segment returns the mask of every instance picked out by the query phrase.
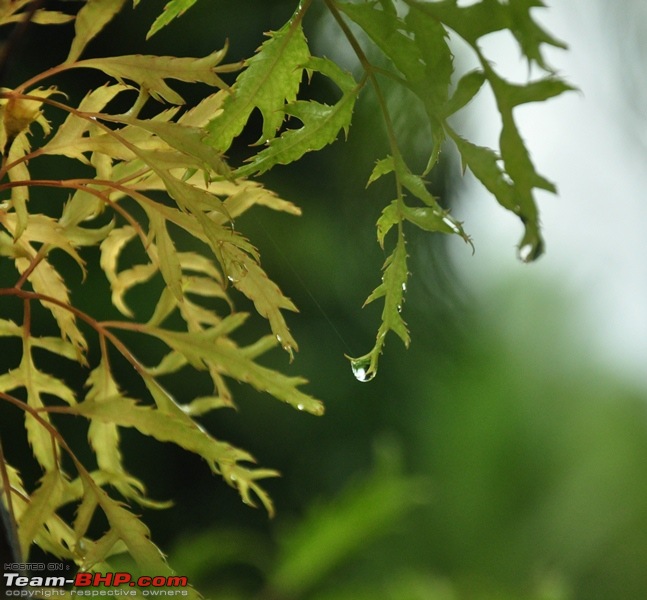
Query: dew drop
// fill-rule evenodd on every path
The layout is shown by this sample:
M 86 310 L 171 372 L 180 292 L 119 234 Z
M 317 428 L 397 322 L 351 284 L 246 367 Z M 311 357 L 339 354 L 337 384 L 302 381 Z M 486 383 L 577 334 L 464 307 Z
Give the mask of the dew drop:
M 370 364 L 371 362 L 369 357 L 364 357 L 357 359 L 351 359 L 351 366 L 353 374 L 358 381 L 362 382 L 366 382 L 372 380 L 376 374 L 376 370 L 370 370 Z
M 303 411 L 305 408 L 304 404 L 300 403 L 297 405 L 297 409 L 300 411 Z
M 520 259 L 524 262 L 531 262 L 534 258 L 533 253 L 534 255 L 534 248 L 532 244 L 528 243 L 520 247 L 518 253 Z
M 402 291 L 405 292 L 406 292 L 407 288 L 406 284 L 404 281 L 402 284 Z

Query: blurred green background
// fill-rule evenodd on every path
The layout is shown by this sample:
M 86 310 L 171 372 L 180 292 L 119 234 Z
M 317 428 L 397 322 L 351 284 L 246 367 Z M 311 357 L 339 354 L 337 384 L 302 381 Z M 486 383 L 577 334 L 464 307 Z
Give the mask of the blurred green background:
M 283 478 L 267 482 L 279 512 L 274 521 L 247 506 L 197 458 L 124 431 L 125 463 L 146 482 L 153 498 L 175 500 L 173 509 L 142 512 L 175 570 L 213 600 L 638 600 L 647 597 L 647 391 L 617 374 L 590 350 L 590 339 L 573 327 L 580 310 L 578 294 L 552 279 L 531 276 L 528 266 L 517 265 L 485 287 L 478 286 L 457 267 L 453 255 L 470 253 L 459 240 L 409 233 L 411 277 L 404 313 L 414 339 L 408 352 L 395 337 L 388 345 L 376 380 L 357 383 L 343 354 L 360 355 L 371 347 L 380 307 L 359 308 L 379 280 L 384 254 L 375 242 L 374 221 L 394 193 L 387 180 L 364 190 L 373 162 L 386 152 L 376 109 L 369 93 L 360 103 L 349 138 L 288 168 L 277 168 L 264 179 L 268 186 L 304 208 L 301 219 L 257 210 L 236 224 L 259 247 L 264 266 L 302 312 L 288 318 L 301 348 L 293 364 L 278 351 L 267 359 L 275 367 L 309 378 L 308 391 L 326 402 L 327 413 L 322 419 L 304 415 L 239 385 L 233 388 L 239 411 L 219 411 L 202 419 L 214 435 L 251 451 L 263 466 L 280 469 Z M 230 42 L 230 61 L 250 56 L 267 30 L 278 28 L 291 16 L 294 1 L 204 1 L 145 45 L 144 33 L 165 2 L 145 0 L 134 13 L 129 8 L 88 51 L 99 56 L 137 52 L 200 56 Z M 13 82 L 64 57 L 71 29 L 35 29 L 6 77 Z M 305 22 L 313 48 L 354 66 L 316 7 Z M 450 153 L 442 172 L 432 175 L 434 191 L 448 207 L 461 189 Z M 399 125 L 414 162 L 425 134 L 416 123 L 414 108 L 404 107 Z M 106 284 L 97 276 L 76 292 L 84 305 L 105 304 Z M 74 95 L 94 84 L 93 74 L 76 73 L 62 85 Z M 137 314 L 151 314 L 144 295 L 133 294 L 131 304 Z M 234 162 L 245 156 L 245 144 L 254 141 L 253 132 L 231 155 Z M 24 442 L 16 441 L 5 453 L 27 452 Z M 3 443 L 6 432 L 14 417 L 2 413 Z M 11 348 L 4 346 L 2 362 L 11 365 Z M 181 400 L 185 381 L 170 385 Z M 549 118 L 540 104 L 533 108 L 538 119 Z M 466 228 L 470 232 L 469 207 L 465 209 Z

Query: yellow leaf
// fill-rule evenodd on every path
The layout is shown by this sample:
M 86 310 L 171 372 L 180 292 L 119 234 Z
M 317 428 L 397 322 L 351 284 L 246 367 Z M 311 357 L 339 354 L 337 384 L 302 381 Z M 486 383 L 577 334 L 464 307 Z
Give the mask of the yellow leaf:
M 158 329 L 151 329 L 147 332 L 163 341 L 171 348 L 185 357 L 191 365 L 198 369 L 213 367 L 217 372 L 242 382 L 248 383 L 261 392 L 266 392 L 278 399 L 291 405 L 295 408 L 320 416 L 325 412 L 322 403 L 301 391 L 297 388 L 308 381 L 299 377 L 290 377 L 260 365 L 254 362 L 255 352 L 248 354 L 245 348 L 237 348 L 227 339 L 220 339 L 221 331 L 209 330 L 191 333 L 170 331 Z M 263 339 L 264 350 L 267 350 L 267 339 Z
M 222 246 L 225 269 L 233 285 L 253 302 L 258 313 L 269 320 L 272 331 L 283 348 L 291 355 L 294 350 L 298 350 L 298 346 L 290 331 L 280 310 L 284 309 L 297 312 L 297 308 L 290 299 L 284 296 L 278 286 L 270 280 L 265 272 L 258 263 L 238 248 L 230 244 Z
M 65 63 L 71 63 L 77 60 L 87 45 L 123 7 L 125 0 L 87 0 L 78 12 L 75 23 L 75 35 L 67 58 Z
M 171 291 L 178 302 L 183 302 L 182 277 L 182 272 L 179 258 L 175 246 L 168 233 L 165 220 L 153 207 L 146 211 L 148 216 L 152 234 L 156 242 L 156 251 L 154 257 L 151 251 L 153 245 L 149 246 L 149 256 L 153 256 L 162 275 L 166 284 Z
M 158 272 L 158 267 L 151 262 L 146 264 L 139 264 L 119 272 L 115 279 L 111 283 L 112 296 L 111 297 L 113 305 L 124 315 L 132 317 L 133 313 L 125 302 L 124 296 L 131 288 L 147 281 L 153 277 Z M 150 247 L 148 251 L 153 251 Z
M 165 79 L 174 79 L 180 81 L 205 83 L 212 86 L 226 87 L 215 71 L 225 54 L 225 50 L 219 50 L 201 58 L 140 55 L 128 55 L 115 57 L 88 59 L 77 62 L 74 66 L 78 67 L 98 69 L 120 82 L 127 80 L 133 81 L 159 101 L 166 101 L 172 104 L 184 104 L 183 98 L 168 86 Z M 113 2 L 113 0 L 96 0 L 96 2 Z M 117 0 L 120 4 L 124 0 Z
M 98 502 L 106 516 L 110 527 L 116 534 L 110 541 L 117 537 L 123 541 L 131 555 L 144 572 L 152 575 L 157 574 L 163 575 L 173 573 L 165 561 L 160 550 L 150 539 L 150 532 L 143 522 L 116 501 L 108 496 L 102 489 L 95 486 L 94 488 Z
M 88 432 L 88 439 L 95 453 L 99 468 L 105 471 L 116 473 L 123 472 L 122 456 L 119 447 L 120 437 L 116 424 L 92 420 Z M 100 403 L 122 395 L 114 380 L 103 357 L 100 363 L 90 374 L 86 383 L 89 389 L 86 395 L 86 400 Z
M 70 306 L 70 300 L 68 290 L 62 278 L 58 272 L 47 260 L 43 259 L 29 275 L 28 279 L 36 293 L 55 298 L 65 306 Z M 87 349 L 87 343 L 83 335 L 77 326 L 74 313 L 59 305 L 50 303 L 42 299 L 40 303 L 52 313 L 61 331 L 62 335 L 72 343 L 77 350 L 77 361 L 85 362 L 84 355 Z M 25 258 L 17 258 L 15 264 L 20 273 L 25 272 L 32 262 Z
M 11 189 L 11 203 L 15 212 L 16 218 L 16 222 L 14 230 L 12 234 L 15 240 L 19 239 L 26 227 L 28 218 L 27 204 L 29 200 L 29 186 L 16 186 Z M 7 162 L 10 164 L 23 158 L 30 150 L 27 136 L 23 133 L 18 136 L 10 147 L 7 157 Z M 26 162 L 22 161 L 16 163 L 8 172 L 9 181 L 29 181 L 31 178 Z
M 59 11 L 55 11 L 40 9 L 34 13 L 32 20 L 33 23 L 42 25 L 63 24 L 74 20 L 74 17 Z
M 84 149 L 80 142 L 84 136 L 92 126 L 92 122 L 75 114 L 69 114 L 61 126 L 57 128 L 56 133 L 41 149 L 44 154 L 57 155 L 63 155 L 87 163 L 87 160 L 83 154 Z M 104 107 L 120 93 L 133 88 L 122 84 L 106 85 L 93 90 L 84 97 L 78 107 L 78 111 L 82 112 L 93 113 L 101 111 Z
M 22 233 L 22 241 L 27 242 L 36 242 L 59 248 L 73 258 L 85 275 L 85 263 L 73 246 L 69 236 L 62 232 L 62 229 L 56 219 L 51 218 L 41 214 L 28 215 L 26 225 Z M 17 238 L 16 232 L 19 226 L 17 215 L 12 213 L 0 213 L 0 222 L 9 232 L 14 234 L 14 238 Z
M 32 494 L 27 508 L 21 516 L 18 526 L 18 537 L 22 556 L 26 558 L 29 556 L 29 549 L 38 532 L 54 513 L 61 503 L 64 481 L 59 470 L 52 470 L 45 473 L 37 490 Z

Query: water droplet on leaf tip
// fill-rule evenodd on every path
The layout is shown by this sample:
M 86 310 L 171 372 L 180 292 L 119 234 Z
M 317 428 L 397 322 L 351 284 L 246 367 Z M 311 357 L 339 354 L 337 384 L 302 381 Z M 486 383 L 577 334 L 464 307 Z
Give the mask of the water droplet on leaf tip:
M 366 382 L 372 380 L 376 374 L 375 369 L 371 370 L 370 365 L 370 358 L 361 358 L 359 359 L 351 360 L 351 366 L 353 374 L 358 381 L 362 382 Z
M 533 261 L 535 257 L 535 249 L 532 244 L 528 243 L 520 247 L 518 251 L 518 255 L 521 261 L 528 263 Z
M 303 411 L 305 408 L 304 404 L 300 403 L 297 405 L 297 409 L 300 411 Z

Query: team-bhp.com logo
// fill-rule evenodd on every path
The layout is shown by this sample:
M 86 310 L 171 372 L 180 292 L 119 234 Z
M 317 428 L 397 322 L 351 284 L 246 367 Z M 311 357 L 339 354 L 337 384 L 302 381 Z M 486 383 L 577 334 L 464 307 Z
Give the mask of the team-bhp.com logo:
M 144 576 L 134 577 L 128 572 L 102 573 L 79 572 L 72 578 L 61 576 L 26 576 L 19 573 L 3 573 L 6 590 L 6 596 L 15 596 L 26 597 L 31 595 L 27 588 L 38 588 L 45 589 L 63 588 L 67 586 L 74 586 L 66 593 L 72 596 L 133 596 L 137 595 L 154 596 L 179 596 L 188 595 L 186 588 L 188 584 L 186 576 Z M 139 588 L 137 592 L 128 588 Z

